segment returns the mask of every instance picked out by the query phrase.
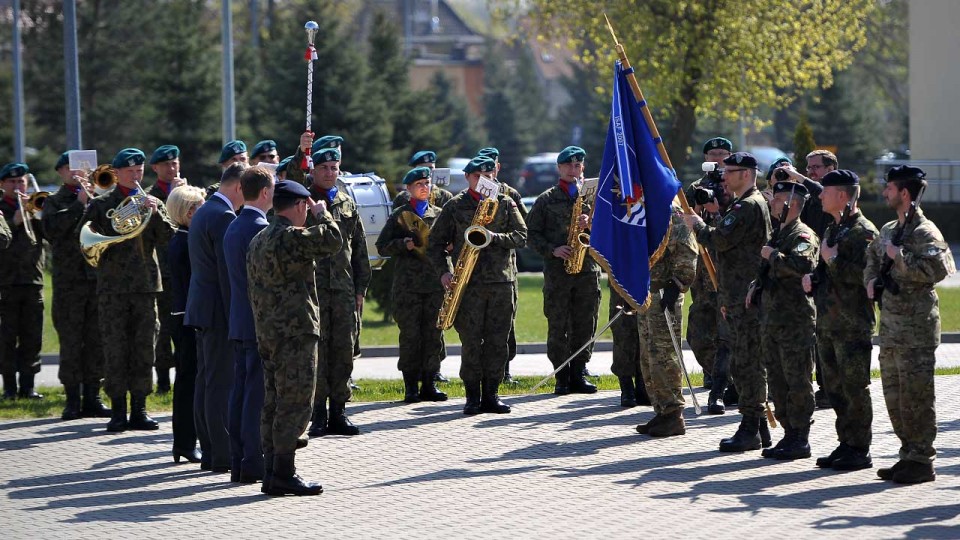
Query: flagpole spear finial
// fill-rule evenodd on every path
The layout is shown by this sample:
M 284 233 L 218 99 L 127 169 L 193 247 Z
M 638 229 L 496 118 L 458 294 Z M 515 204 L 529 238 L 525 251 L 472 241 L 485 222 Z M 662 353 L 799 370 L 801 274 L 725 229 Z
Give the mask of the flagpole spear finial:
M 615 44 L 619 46 L 619 42 L 616 35 L 611 23 L 610 22 L 605 12 L 603 14 L 608 28 L 614 40 Z

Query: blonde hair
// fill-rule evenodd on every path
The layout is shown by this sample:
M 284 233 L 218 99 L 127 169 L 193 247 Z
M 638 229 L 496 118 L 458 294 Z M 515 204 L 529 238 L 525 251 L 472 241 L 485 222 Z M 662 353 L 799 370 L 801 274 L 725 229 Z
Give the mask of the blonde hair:
M 186 185 L 175 188 L 169 195 L 166 202 L 166 207 L 169 217 L 179 226 L 184 227 L 188 225 L 188 216 L 191 210 L 197 207 L 203 203 L 205 199 L 205 192 L 202 188 Z

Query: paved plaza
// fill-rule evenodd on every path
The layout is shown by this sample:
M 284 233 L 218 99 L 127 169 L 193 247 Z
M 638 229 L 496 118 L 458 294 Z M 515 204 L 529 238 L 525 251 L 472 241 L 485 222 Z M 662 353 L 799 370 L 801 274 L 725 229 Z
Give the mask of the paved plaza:
M 259 485 L 229 484 L 227 475 L 203 473 L 195 466 L 171 462 L 170 415 L 160 415 L 161 431 L 105 434 L 103 420 L 64 421 L 49 419 L 0 423 L 0 527 L 4 538 L 289 538 L 299 536 L 331 538 L 677 538 L 679 533 L 691 538 L 960 538 L 960 375 L 937 378 L 939 429 L 936 483 L 903 487 L 876 479 L 876 469 L 847 473 L 817 470 L 812 459 L 784 462 L 760 459 L 759 452 L 723 455 L 715 450 L 719 439 L 733 434 L 739 415 L 697 416 L 687 408 L 687 436 L 658 440 L 636 434 L 633 426 L 651 416 L 650 408 L 621 409 L 616 391 L 587 396 L 520 396 L 505 399 L 514 406 L 513 414 L 463 417 L 461 399 L 439 404 L 364 403 L 351 405 L 352 419 L 364 430 L 362 436 L 316 438 L 297 456 L 302 476 L 321 481 L 326 492 L 317 498 L 270 498 L 259 494 Z M 874 381 L 874 460 L 879 467 L 893 464 L 898 446 L 882 403 L 879 381 Z M 817 411 L 811 435 L 815 456 L 829 452 L 835 444 L 832 411 Z

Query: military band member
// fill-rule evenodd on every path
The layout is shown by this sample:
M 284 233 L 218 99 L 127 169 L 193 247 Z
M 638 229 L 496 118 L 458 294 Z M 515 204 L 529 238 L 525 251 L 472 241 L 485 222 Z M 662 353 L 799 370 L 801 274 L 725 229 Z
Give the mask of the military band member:
M 576 220 L 577 233 L 589 232 L 590 201 L 582 201 L 579 216 L 571 216 L 579 196 L 579 185 L 582 181 L 586 152 L 581 148 L 569 145 L 559 153 L 557 160 L 559 183 L 538 196 L 526 220 L 529 246 L 544 258 L 543 310 L 548 322 L 547 355 L 555 369 L 564 363 L 570 355 L 592 339 L 597 322 L 600 299 L 599 277 L 600 267 L 589 255 L 584 255 L 581 269 L 576 274 L 567 274 L 566 262 L 575 255 L 574 247 L 567 244 L 572 221 Z M 590 345 L 556 375 L 554 394 L 564 395 L 571 393 L 595 393 L 598 389 L 584 378 L 583 370 L 593 351 Z
M 336 149 L 341 152 L 342 157 L 342 145 L 344 141 L 343 137 L 335 135 L 325 135 L 316 139 L 311 145 L 310 150 L 312 155 L 324 149 Z
M 0 170 L 0 186 L 3 192 L 3 198 L 0 202 L 0 210 L 12 236 L 8 249 L 0 259 L 0 334 L 3 350 L 0 354 L 0 365 L 4 386 L 4 399 L 24 398 L 39 399 L 43 397 L 34 390 L 34 376 L 41 370 L 40 354 L 42 343 L 43 313 L 43 230 L 40 217 L 25 211 L 29 168 L 25 163 L 9 163 Z M 19 373 L 19 391 L 17 378 Z
M 940 342 L 939 298 L 933 286 L 956 271 L 953 256 L 940 231 L 934 223 L 925 217 L 919 206 L 920 192 L 926 187 L 925 172 L 917 167 L 902 165 L 888 171 L 883 196 L 888 206 L 897 212 L 897 220 L 886 223 L 868 248 L 867 263 L 863 277 L 868 296 L 881 301 L 880 326 L 880 365 L 884 396 L 893 429 L 900 441 L 899 460 L 894 466 L 877 470 L 879 478 L 900 483 L 918 483 L 932 481 L 936 478 L 933 465 L 936 454 L 933 444 L 937 433 L 934 384 L 935 352 Z M 899 244 L 893 243 L 899 229 L 903 229 Z M 883 273 L 885 260 L 891 260 L 888 273 Z M 882 296 L 878 295 L 878 284 L 884 285 Z M 914 215 L 908 224 L 905 219 L 912 211 Z
M 497 198 L 497 211 L 485 228 L 490 233 L 490 244 L 479 251 L 473 273 L 463 292 L 461 304 L 454 323 L 462 344 L 462 361 L 460 373 L 467 395 L 464 413 L 470 415 L 482 412 L 509 413 L 511 408 L 499 400 L 498 389 L 508 357 L 508 337 L 512 315 L 515 311 L 513 284 L 516 278 L 515 267 L 511 258 L 512 251 L 526 244 L 527 228 L 516 204 L 508 197 L 498 192 L 490 195 Z M 458 194 L 442 209 L 431 231 L 428 254 L 444 288 L 449 289 L 454 276 L 454 265 L 465 246 L 464 233 L 472 224 L 483 196 L 476 190 L 482 176 L 486 183 L 492 183 L 496 165 L 490 158 L 475 157 L 463 169 L 470 188 Z M 448 254 L 447 245 L 453 244 L 453 251 Z
M 431 173 L 436 167 L 436 153 L 432 151 L 418 151 L 409 159 L 408 166 L 416 168 L 422 167 L 430 169 Z M 453 197 L 453 194 L 437 185 L 431 183 L 430 190 L 427 201 L 432 205 L 441 208 Z M 399 191 L 391 206 L 395 209 L 404 205 L 410 201 L 410 192 L 406 189 Z
M 233 140 L 224 145 L 219 156 L 218 163 L 222 171 L 226 171 L 232 164 L 237 163 L 248 164 L 249 159 L 246 144 L 241 140 Z M 209 200 L 219 189 L 220 183 L 219 181 L 206 187 L 207 197 Z
M 249 164 L 252 166 L 262 163 L 273 164 L 279 164 L 280 160 L 276 142 L 272 140 L 263 140 L 258 142 L 250 153 Z
M 131 203 L 141 205 L 152 213 L 147 226 L 139 236 L 109 246 L 101 255 L 97 269 L 97 293 L 99 321 L 111 321 L 101 326 L 105 363 L 105 389 L 112 402 L 112 416 L 106 430 L 116 432 L 128 429 L 157 430 L 159 424 L 146 413 L 146 396 L 152 392 L 152 375 L 158 326 L 156 298 L 162 287 L 155 249 L 158 244 L 168 242 L 176 227 L 167 216 L 164 205 L 154 197 L 141 193 L 138 185 L 143 176 L 145 156 L 138 148 L 125 148 L 118 153 L 111 162 L 119 177 L 116 186 L 109 192 L 90 201 L 79 227 L 89 222 L 93 232 L 108 236 L 118 236 L 107 213 L 116 209 L 128 196 L 143 195 L 142 201 Z M 130 417 L 127 421 L 126 395 L 130 392 Z
M 304 481 L 296 472 L 295 459 L 298 438 L 310 419 L 316 381 L 318 345 L 321 332 L 315 268 L 317 259 L 337 252 L 342 245 L 339 230 L 323 201 L 314 203 L 305 187 L 291 181 L 282 181 L 275 184 L 273 198 L 276 219 L 251 240 L 247 256 L 248 293 L 255 324 L 258 347 L 263 362 L 265 395 L 260 427 L 265 473 L 261 492 L 273 495 L 317 495 L 323 491 L 319 484 Z M 308 213 L 313 217 L 314 225 L 304 229 Z
M 395 264 L 392 287 L 394 316 L 400 331 L 398 369 L 402 372 L 405 386 L 404 402 L 413 403 L 424 401 L 446 401 L 447 395 L 436 388 L 435 379 L 444 355 L 443 332 L 436 327 L 437 318 L 444 296 L 443 289 L 438 280 L 426 278 L 435 272 L 425 254 L 427 237 L 423 232 L 432 226 L 441 209 L 429 204 L 431 169 L 427 167 L 418 167 L 408 171 L 403 180 L 408 192 L 406 202 L 396 207 L 379 235 L 376 245 L 381 256 L 393 258 Z M 411 229 L 411 223 L 417 223 L 413 216 L 421 220 L 423 229 Z

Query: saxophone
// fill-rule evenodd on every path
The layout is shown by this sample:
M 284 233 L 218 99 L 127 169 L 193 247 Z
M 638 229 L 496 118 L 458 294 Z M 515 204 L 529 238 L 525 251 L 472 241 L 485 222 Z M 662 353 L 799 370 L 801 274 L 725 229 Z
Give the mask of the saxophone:
M 469 281 L 475 266 L 480 250 L 487 247 L 492 242 L 492 235 L 485 227 L 493 220 L 498 208 L 498 201 L 495 195 L 481 200 L 470 227 L 465 230 L 464 235 L 465 242 L 459 254 L 453 274 L 453 278 L 450 287 L 445 293 L 442 305 L 439 312 L 436 327 L 441 330 L 447 330 L 452 326 L 461 302 L 464 289 Z
M 590 236 L 586 233 L 582 232 L 578 224 L 579 218 L 581 214 L 586 195 L 582 189 L 575 200 L 571 215 L 571 219 L 568 228 L 567 244 L 573 251 L 570 257 L 564 261 L 565 272 L 572 275 L 580 273 L 582 269 L 588 246 L 589 248 Z

